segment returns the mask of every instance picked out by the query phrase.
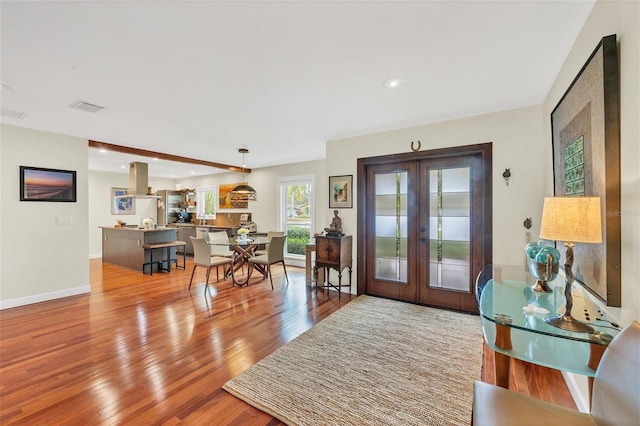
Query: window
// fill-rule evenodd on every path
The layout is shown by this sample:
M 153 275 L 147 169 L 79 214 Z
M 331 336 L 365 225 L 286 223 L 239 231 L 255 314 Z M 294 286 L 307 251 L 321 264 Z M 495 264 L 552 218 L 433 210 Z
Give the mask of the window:
M 196 191 L 197 201 L 196 206 L 197 218 L 206 219 L 216 219 L 217 195 L 217 186 L 213 186 L 211 187 L 207 187 L 197 188 Z
M 293 177 L 281 178 L 278 180 L 279 188 L 279 209 L 280 225 L 281 229 L 285 231 L 287 238 L 287 245 L 285 253 L 287 256 L 304 257 L 306 246 L 311 241 L 313 225 L 313 216 L 314 208 L 312 203 L 313 197 L 313 188 L 314 180 L 313 176 L 302 176 L 298 177 Z

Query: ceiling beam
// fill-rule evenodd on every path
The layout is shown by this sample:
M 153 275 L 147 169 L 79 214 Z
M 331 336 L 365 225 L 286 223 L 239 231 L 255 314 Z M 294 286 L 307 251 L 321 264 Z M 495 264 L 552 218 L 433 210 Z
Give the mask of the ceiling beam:
M 216 168 L 245 173 L 251 173 L 251 169 L 203 160 L 185 157 L 136 148 L 129 147 L 91 140 L 88 140 L 88 146 L 90 147 L 134 155 L 156 158 L 170 161 L 194 164 L 208 166 Z

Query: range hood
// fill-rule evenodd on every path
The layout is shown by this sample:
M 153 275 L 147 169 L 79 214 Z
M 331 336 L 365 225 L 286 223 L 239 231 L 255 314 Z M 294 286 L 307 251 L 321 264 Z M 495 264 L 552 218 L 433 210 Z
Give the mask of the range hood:
M 149 187 L 148 186 L 148 164 L 140 162 L 131 162 L 129 172 L 129 186 L 127 196 L 137 198 L 160 198 L 157 196 L 148 194 Z

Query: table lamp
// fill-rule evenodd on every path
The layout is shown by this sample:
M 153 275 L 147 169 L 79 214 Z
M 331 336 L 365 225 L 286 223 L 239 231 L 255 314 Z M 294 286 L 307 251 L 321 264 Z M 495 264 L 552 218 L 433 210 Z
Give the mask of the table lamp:
M 592 332 L 593 328 L 573 318 L 571 311 L 573 304 L 571 290 L 574 279 L 572 268 L 574 257 L 573 248 L 575 243 L 602 243 L 601 203 L 599 197 L 571 196 L 573 197 L 545 197 L 541 222 L 540 239 L 563 241 L 566 248 L 565 262 L 564 266 L 566 278 L 564 293 L 566 298 L 565 313 L 559 316 L 545 318 L 545 322 L 562 329 L 577 332 Z

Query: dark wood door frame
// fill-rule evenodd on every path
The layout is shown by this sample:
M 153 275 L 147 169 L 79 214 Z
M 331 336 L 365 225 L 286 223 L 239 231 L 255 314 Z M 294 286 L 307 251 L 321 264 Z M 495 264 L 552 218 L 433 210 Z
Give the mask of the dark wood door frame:
M 367 248 L 371 246 L 365 242 L 372 237 L 367 234 L 367 222 L 369 215 L 367 210 L 366 195 L 366 171 L 369 166 L 431 159 L 439 159 L 471 154 L 479 156 L 483 164 L 484 171 L 490 178 L 492 174 L 492 142 L 486 143 L 422 151 L 387 155 L 375 157 L 361 158 L 357 159 L 357 186 L 358 190 L 357 197 L 358 202 L 357 221 L 357 295 L 364 294 L 366 290 L 368 279 L 366 266 L 367 262 L 375 258 L 374 253 L 368 253 Z M 492 179 L 483 179 L 475 184 L 482 185 L 481 191 L 485 194 L 481 201 L 481 205 L 473 206 L 483 212 L 481 219 L 484 232 L 480 237 L 482 241 L 482 249 L 472 254 L 474 258 L 472 264 L 483 265 L 492 263 Z M 480 272 L 472 270 L 472 275 Z

